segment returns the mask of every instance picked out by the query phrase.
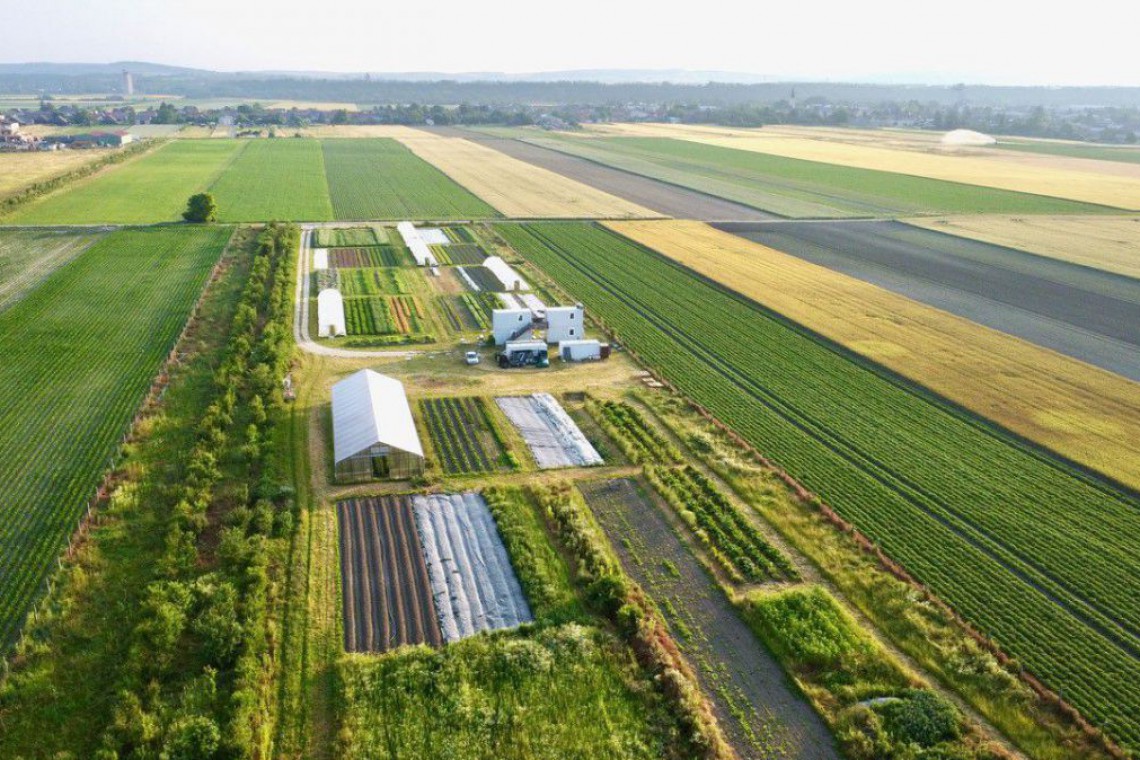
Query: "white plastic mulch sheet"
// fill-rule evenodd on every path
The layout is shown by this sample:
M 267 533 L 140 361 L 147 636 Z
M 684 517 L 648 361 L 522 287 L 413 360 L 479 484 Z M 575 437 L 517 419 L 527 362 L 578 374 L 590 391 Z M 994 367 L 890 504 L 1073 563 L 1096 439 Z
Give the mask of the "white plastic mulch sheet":
M 328 250 L 323 248 L 317 248 L 313 250 L 313 270 L 324 270 L 328 269 Z
M 514 627 L 533 618 L 491 514 L 481 494 L 469 493 L 456 495 L 418 495 L 413 498 L 413 508 L 428 571 L 432 594 L 444 640 L 452 642 L 481 631 Z
M 450 245 L 451 241 L 443 230 L 438 228 L 418 228 L 419 237 L 428 245 Z
M 601 465 L 603 460 L 578 427 L 561 406 L 550 394 L 538 393 L 530 396 L 496 398 L 496 402 L 522 435 L 533 454 L 538 465 L 542 469 L 563 467 Z

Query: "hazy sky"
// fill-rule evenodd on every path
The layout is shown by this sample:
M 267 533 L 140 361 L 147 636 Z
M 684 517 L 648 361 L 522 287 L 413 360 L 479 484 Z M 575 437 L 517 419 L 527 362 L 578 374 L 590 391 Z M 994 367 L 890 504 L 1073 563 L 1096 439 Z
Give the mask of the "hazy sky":
M 589 68 L 677 68 L 752 72 L 782 77 L 854 80 L 892 76 L 902 79 L 999 83 L 1140 85 L 1140 58 L 1135 49 L 1140 21 L 1140 2 L 1065 4 L 1018 0 L 962 0 L 934 3 L 911 0 L 784 2 L 577 0 L 567 3 L 512 3 L 501 0 L 310 0 L 304 3 L 287 0 L 40 0 L 21 4 L 0 23 L 0 61 L 101 62 L 139 60 L 224 70 L 278 69 L 345 71 L 494 71 L 517 72 Z

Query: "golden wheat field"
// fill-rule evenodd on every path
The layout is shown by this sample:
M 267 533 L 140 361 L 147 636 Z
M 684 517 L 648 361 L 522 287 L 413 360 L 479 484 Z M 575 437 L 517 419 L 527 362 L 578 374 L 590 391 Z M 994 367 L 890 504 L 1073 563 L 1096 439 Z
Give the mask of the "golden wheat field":
M 954 216 L 950 217 L 905 220 L 913 225 L 1020 250 L 1140 279 L 1140 217 L 1071 216 L 1013 217 L 985 216 Z
M 46 180 L 102 158 L 109 151 L 97 149 L 86 150 L 19 153 L 0 153 L 0 197 L 13 193 L 34 183 Z
M 519 160 L 495 150 L 465 139 L 439 136 L 416 130 L 410 130 L 414 135 L 396 136 L 407 147 L 506 216 L 517 218 L 661 218 L 661 214 L 556 173 Z
M 621 124 L 604 126 L 601 130 L 604 134 L 677 138 L 717 146 L 856 168 L 877 170 L 1062 198 L 1129 210 L 1140 210 L 1140 174 L 1132 167 L 1108 166 L 1111 162 L 1050 156 L 1022 156 L 1012 152 L 978 151 L 948 153 L 934 150 L 900 149 L 900 145 L 886 146 L 882 143 L 843 141 L 828 137 L 828 130 L 817 133 L 771 129 L 741 129 L 665 124 Z
M 700 223 L 685 221 L 608 222 L 612 230 L 653 249 L 860 354 L 1021 435 L 1134 488 L 1140 487 L 1140 384 L 863 282 Z

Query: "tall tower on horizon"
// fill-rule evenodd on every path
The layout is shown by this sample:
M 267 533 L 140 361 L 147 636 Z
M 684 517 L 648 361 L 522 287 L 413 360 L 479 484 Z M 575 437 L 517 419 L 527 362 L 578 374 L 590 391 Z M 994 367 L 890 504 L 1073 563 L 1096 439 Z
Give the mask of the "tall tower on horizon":
M 134 95 L 134 87 L 133 76 L 128 70 L 122 70 L 122 90 L 124 95 Z

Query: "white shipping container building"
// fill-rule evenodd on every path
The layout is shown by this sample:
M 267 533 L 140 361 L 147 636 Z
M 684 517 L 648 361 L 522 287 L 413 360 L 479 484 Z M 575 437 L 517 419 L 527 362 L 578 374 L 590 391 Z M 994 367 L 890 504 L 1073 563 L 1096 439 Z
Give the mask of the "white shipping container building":
M 584 308 L 581 303 L 574 306 L 554 306 L 546 308 L 546 317 L 548 324 L 546 339 L 548 343 L 559 343 L 563 341 L 583 338 L 585 334 L 584 327 Z
M 577 361 L 596 360 L 602 358 L 602 344 L 597 339 L 589 339 L 585 340 L 566 340 L 558 343 L 558 355 L 564 361 Z
M 514 308 L 512 309 L 496 309 L 492 311 L 492 334 L 496 345 L 501 345 L 520 338 L 529 337 L 534 318 L 530 308 Z
M 490 270 L 503 285 L 507 291 L 521 291 L 530 290 L 529 286 L 524 279 L 513 270 L 501 257 L 496 256 L 492 256 L 485 259 L 481 265 Z
M 333 337 L 346 335 L 346 325 L 343 298 L 338 290 L 330 288 L 321 291 L 317 296 L 318 315 L 318 336 L 323 337 Z
M 313 250 L 313 270 L 324 270 L 328 269 L 328 250 L 323 248 L 317 248 Z

